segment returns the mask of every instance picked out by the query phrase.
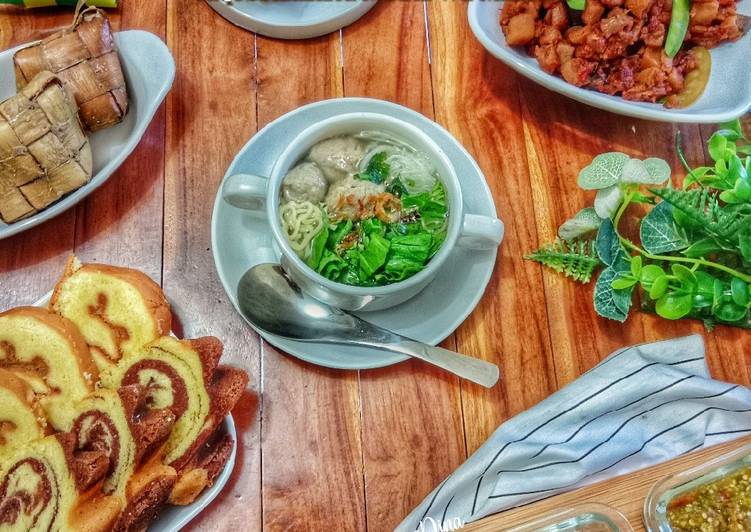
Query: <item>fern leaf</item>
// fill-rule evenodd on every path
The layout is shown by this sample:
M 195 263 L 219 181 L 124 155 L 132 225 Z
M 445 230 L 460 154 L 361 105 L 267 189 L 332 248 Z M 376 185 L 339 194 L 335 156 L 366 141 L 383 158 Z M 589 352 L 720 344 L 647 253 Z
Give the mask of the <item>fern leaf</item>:
M 744 209 L 738 209 L 724 208 L 720 206 L 716 195 L 712 194 L 705 188 L 686 190 L 680 190 L 669 188 L 651 190 L 655 195 L 670 203 L 673 207 L 682 211 L 689 220 L 699 226 L 707 233 L 728 243 L 735 244 L 738 238 L 738 233 L 751 222 L 751 215 Z
M 568 242 L 558 239 L 554 242 L 546 245 L 526 256 L 525 259 L 536 261 L 557 272 L 562 273 L 578 282 L 585 284 L 589 282 L 595 269 L 602 264 L 596 253 L 594 240 L 581 240 Z

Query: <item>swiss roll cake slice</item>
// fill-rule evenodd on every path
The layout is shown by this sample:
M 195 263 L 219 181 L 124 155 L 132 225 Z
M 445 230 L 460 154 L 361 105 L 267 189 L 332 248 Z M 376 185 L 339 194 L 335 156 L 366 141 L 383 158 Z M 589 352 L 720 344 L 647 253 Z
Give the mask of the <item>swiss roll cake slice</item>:
M 96 491 L 97 483 L 106 470 L 106 463 L 99 452 L 94 451 L 80 458 L 71 452 L 69 435 L 46 437 L 5 452 L 0 451 L 0 531 L 58 531 L 79 530 L 96 531 L 105 529 L 96 515 L 88 515 L 85 524 L 79 520 L 77 509 L 87 491 Z
M 183 468 L 173 488 L 169 498 L 170 503 L 176 505 L 188 505 L 195 501 L 204 489 L 212 485 L 223 469 L 232 452 L 233 440 L 221 424 L 203 445 L 197 451 Z
M 41 438 L 46 434 L 46 421 L 33 391 L 26 381 L 22 380 L 13 373 L 0 368 L 0 453 L 25 444 L 33 440 Z
M 98 371 L 90 356 L 85 340 L 71 322 L 45 309 L 34 307 L 19 307 L 0 314 L 0 368 L 7 370 L 26 382 L 38 397 L 40 404 L 52 427 L 58 428 L 73 403 L 93 391 L 98 378 Z
M 213 336 L 191 340 L 181 340 L 171 337 L 162 337 L 144 348 L 141 352 L 123 358 L 117 366 L 102 374 L 103 387 L 114 388 L 135 384 L 139 384 L 149 389 L 150 403 L 153 408 L 170 408 L 176 416 L 176 422 L 165 445 L 165 462 L 182 472 L 202 445 L 210 438 L 223 419 L 239 398 L 245 388 L 248 378 L 245 372 L 233 368 L 217 367 L 222 353 L 222 343 Z
M 98 390 L 74 405 L 75 412 L 64 428 L 73 438 L 73 451 L 79 455 L 92 451 L 104 452 L 107 459 L 107 469 L 101 485 L 101 494 L 112 497 L 116 502 L 108 501 L 109 516 L 106 520 L 108 527 L 125 530 L 145 527 L 152 517 L 156 515 L 157 509 L 137 501 L 133 509 L 134 501 L 153 500 L 155 505 L 160 506 L 168 497 L 176 477 L 174 469 L 161 463 L 159 450 L 170 433 L 174 420 L 174 414 L 168 409 L 148 410 L 145 406 L 146 397 L 141 386 L 129 386 L 117 390 Z M 144 465 L 155 453 L 157 458 L 146 467 Z M 143 482 L 145 474 L 149 482 Z
M 170 332 L 171 326 L 171 314 L 169 305 L 159 285 L 140 271 L 121 267 L 93 264 L 82 264 L 73 256 L 69 261 L 62 279 L 56 284 L 50 303 L 50 309 L 76 324 L 88 344 L 97 366 L 102 369 L 115 365 L 123 357 L 136 352 L 143 346 Z

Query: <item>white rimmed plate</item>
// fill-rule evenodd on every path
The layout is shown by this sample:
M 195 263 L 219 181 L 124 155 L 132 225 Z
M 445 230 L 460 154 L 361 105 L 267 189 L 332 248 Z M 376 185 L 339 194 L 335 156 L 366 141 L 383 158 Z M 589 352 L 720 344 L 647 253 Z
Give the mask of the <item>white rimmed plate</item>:
M 450 133 L 424 116 L 405 107 L 386 101 L 361 98 L 342 98 L 322 101 L 301 107 L 282 116 L 259 131 L 240 151 L 230 166 L 224 178 L 239 172 L 268 176 L 276 158 L 291 139 L 306 127 L 332 116 L 355 112 L 374 112 L 390 115 L 415 125 L 430 135 L 452 161 L 461 180 L 462 191 L 466 212 L 495 217 L 496 211 L 490 190 L 480 169 L 472 157 Z M 477 305 L 493 272 L 497 249 L 480 251 L 456 248 L 434 280 L 419 294 L 401 305 L 382 311 L 358 313 L 366 320 L 422 342 L 435 345 L 452 333 Z M 215 202 L 212 220 L 212 250 L 218 274 L 225 291 L 237 311 L 236 288 L 243 273 L 253 265 L 278 258 L 260 255 L 259 249 L 272 247 L 272 235 L 266 220 L 249 211 L 238 209 L 225 203 L 218 192 Z M 408 359 L 405 355 L 369 348 L 294 341 L 258 331 L 271 344 L 299 358 L 322 366 L 346 369 L 366 369 L 386 366 Z
M 557 77 L 543 71 L 534 57 L 528 55 L 523 47 L 508 46 L 500 26 L 501 0 L 475 0 L 469 3 L 468 14 L 470 27 L 481 44 L 494 56 L 516 71 L 543 86 L 580 102 L 615 113 L 644 119 L 671 122 L 706 123 L 718 123 L 739 117 L 751 108 L 751 32 L 747 32 L 740 40 L 723 44 L 711 50 L 712 68 L 710 79 L 704 93 L 696 103 L 684 109 L 669 109 L 660 104 L 627 101 L 621 98 L 574 86 Z M 742 0 L 738 7 L 738 13 L 751 14 L 751 0 Z
M 230 477 L 235 464 L 237 448 L 237 436 L 236 429 L 232 415 L 228 413 L 223 422 L 223 427 L 232 439 L 233 443 L 231 453 L 222 471 L 215 480 L 212 486 L 204 490 L 201 494 L 192 504 L 184 506 L 167 505 L 161 510 L 157 519 L 147 529 L 152 532 L 177 532 L 184 527 L 213 501 L 223 489 Z M 33 304 L 33 306 L 47 308 L 53 292 L 49 292 Z
M 375 4 L 375 0 L 302 1 L 290 0 L 207 0 L 210 6 L 223 17 L 236 25 L 248 30 L 265 36 L 283 39 L 305 39 L 328 34 L 352 23 L 369 11 Z
M 115 33 L 115 38 L 128 90 L 130 103 L 128 112 L 123 122 L 90 135 L 93 159 L 93 174 L 90 182 L 39 213 L 11 224 L 0 223 L 0 239 L 19 233 L 58 215 L 80 201 L 104 183 L 126 159 L 135 148 L 172 85 L 175 74 L 175 64 L 170 51 L 161 39 L 152 33 L 136 30 Z M 12 58 L 15 51 L 29 45 L 25 44 L 0 53 L 0 102 L 16 93 L 15 78 Z

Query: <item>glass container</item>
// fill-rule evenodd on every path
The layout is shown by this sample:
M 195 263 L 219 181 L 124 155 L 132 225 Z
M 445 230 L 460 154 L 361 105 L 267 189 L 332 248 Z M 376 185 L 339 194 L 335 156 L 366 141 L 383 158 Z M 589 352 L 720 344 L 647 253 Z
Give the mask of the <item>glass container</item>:
M 506 532 L 632 532 L 633 530 L 628 521 L 619 511 L 609 506 L 598 503 L 586 503 L 555 510 L 531 521 L 510 529 Z
M 709 460 L 699 465 L 693 466 L 683 471 L 669 475 L 658 481 L 651 489 L 645 501 L 644 508 L 644 519 L 645 527 L 651 532 L 669 532 L 673 530 L 668 519 L 668 505 L 678 497 L 709 484 L 723 479 L 745 468 L 751 468 L 751 445 L 746 445 L 740 448 Z

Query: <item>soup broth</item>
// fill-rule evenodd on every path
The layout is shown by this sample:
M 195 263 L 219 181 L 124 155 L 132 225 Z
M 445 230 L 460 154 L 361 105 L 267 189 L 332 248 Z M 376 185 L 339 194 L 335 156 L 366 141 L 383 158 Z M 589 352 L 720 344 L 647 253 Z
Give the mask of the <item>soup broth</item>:
M 291 248 L 314 270 L 330 280 L 354 286 L 380 286 L 401 281 L 421 271 L 439 250 L 446 236 L 449 214 L 445 188 L 431 160 L 423 153 L 401 140 L 379 131 L 363 131 L 356 134 L 329 138 L 314 145 L 302 160 L 287 173 L 281 185 L 280 214 L 282 227 Z

